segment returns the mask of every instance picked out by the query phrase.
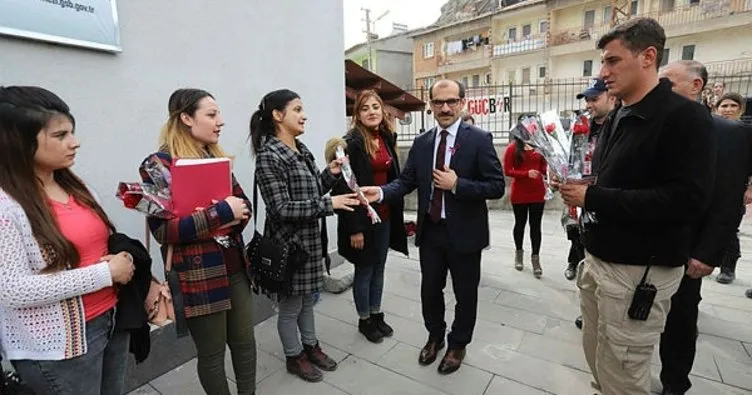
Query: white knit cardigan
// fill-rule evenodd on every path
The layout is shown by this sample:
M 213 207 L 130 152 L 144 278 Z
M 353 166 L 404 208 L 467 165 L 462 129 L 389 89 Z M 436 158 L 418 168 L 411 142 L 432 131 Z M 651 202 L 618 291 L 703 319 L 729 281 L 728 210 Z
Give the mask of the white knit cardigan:
M 29 221 L 22 207 L 0 188 L 0 351 L 7 360 L 60 360 L 73 358 L 87 353 L 84 313 L 81 295 L 91 293 L 112 285 L 110 270 L 106 261 L 86 267 L 46 274 L 39 273 L 47 264 L 33 235 Z

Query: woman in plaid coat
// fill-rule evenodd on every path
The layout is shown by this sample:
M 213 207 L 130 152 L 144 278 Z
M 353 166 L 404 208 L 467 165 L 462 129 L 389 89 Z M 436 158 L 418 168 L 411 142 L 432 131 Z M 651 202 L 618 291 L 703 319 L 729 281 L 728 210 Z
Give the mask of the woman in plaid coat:
M 288 294 L 279 296 L 278 330 L 286 357 L 287 370 L 307 381 L 316 382 L 324 379 L 320 369 L 331 371 L 336 369 L 337 363 L 321 351 L 315 332 L 313 305 L 313 294 L 323 288 L 323 261 L 326 246 L 322 246 L 320 222 L 322 218 L 333 215 L 335 209 L 351 210 L 359 204 L 353 194 L 331 197 L 326 195 L 340 175 L 340 161 L 334 161 L 323 171 L 319 173 L 313 156 L 306 146 L 295 138 L 303 133 L 306 119 L 301 100 L 297 94 L 288 90 L 278 90 L 265 95 L 257 111 L 253 114 L 250 125 L 253 148 L 256 155 L 255 177 L 266 207 L 264 234 L 281 246 L 294 245 L 305 252 L 307 259 L 299 265 L 292 278 Z M 298 329 L 303 342 L 298 337 Z
M 230 394 L 225 369 L 225 349 L 229 345 L 239 394 L 251 395 L 255 393 L 256 351 L 252 313 L 253 300 L 248 276 L 242 233 L 251 215 L 251 204 L 240 186 L 233 177 L 232 182 L 232 196 L 203 208 L 199 208 L 191 215 L 173 219 L 149 218 L 148 222 L 153 236 L 162 246 L 162 254 L 165 259 L 168 245 L 173 247 L 172 270 L 179 278 L 179 287 L 173 290 L 173 299 L 178 333 L 182 333 L 184 322 L 196 346 L 198 359 L 197 365 L 199 381 L 207 394 Z M 167 169 L 171 168 L 173 158 L 228 157 L 218 144 L 219 133 L 224 125 L 214 98 L 206 91 L 195 89 L 179 89 L 172 94 L 168 102 L 169 118 L 160 135 L 160 150 L 154 154 Z M 144 161 L 139 169 L 144 183 L 153 183 Z M 228 238 L 224 240 L 214 237 L 224 233 Z M 201 187 L 198 179 L 195 187 Z

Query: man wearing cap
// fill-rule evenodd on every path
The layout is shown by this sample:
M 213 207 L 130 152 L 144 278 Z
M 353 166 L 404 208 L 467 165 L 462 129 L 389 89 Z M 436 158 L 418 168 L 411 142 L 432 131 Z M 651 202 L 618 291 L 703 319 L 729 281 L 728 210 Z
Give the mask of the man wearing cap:
M 698 307 L 701 297 L 702 278 L 722 264 L 727 242 L 735 234 L 738 220 L 738 208 L 743 202 L 746 182 L 749 172 L 747 165 L 749 157 L 746 133 L 742 125 L 713 115 L 713 133 L 716 149 L 715 175 L 710 206 L 704 214 L 698 216 L 699 222 L 692 243 L 689 261 L 677 292 L 672 297 L 672 303 L 660 341 L 660 355 L 662 366 L 660 377 L 663 386 L 662 395 L 683 395 L 692 386 L 689 377 L 693 364 L 696 350 Z M 673 91 L 694 101 L 698 101 L 708 78 L 707 69 L 700 63 L 693 60 L 683 60 L 669 64 L 662 69 L 660 74 L 671 81 Z
M 608 93 L 606 85 L 602 79 L 598 78 L 593 78 L 587 89 L 575 97 L 579 100 L 585 99 L 586 109 L 590 114 L 589 154 L 585 158 L 591 158 L 601 127 L 610 111 L 614 108 L 616 99 Z M 566 279 L 573 280 L 576 276 L 577 270 L 577 266 L 585 257 L 584 248 L 581 242 L 578 228 L 576 225 L 567 227 L 567 235 L 571 245 L 568 257 L 568 264 L 565 274 Z M 586 176 L 590 175 L 590 166 L 586 166 L 585 169 Z

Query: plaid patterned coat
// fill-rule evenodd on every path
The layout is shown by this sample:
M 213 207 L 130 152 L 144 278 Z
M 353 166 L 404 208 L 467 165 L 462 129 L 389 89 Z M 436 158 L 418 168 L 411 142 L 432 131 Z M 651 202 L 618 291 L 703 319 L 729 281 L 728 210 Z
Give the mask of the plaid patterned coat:
M 266 207 L 266 219 L 263 234 L 281 245 L 295 243 L 307 253 L 309 257 L 293 276 L 290 291 L 291 296 L 310 294 L 319 291 L 323 288 L 323 276 L 324 272 L 320 223 L 320 219 L 334 214 L 331 198 L 325 195 L 339 178 L 331 174 L 328 167 L 319 174 L 313 155 L 302 142 L 297 141 L 298 152 L 293 151 L 276 137 L 269 137 L 259 151 L 256 160 L 255 176 Z
M 233 221 L 234 217 L 231 207 L 224 200 L 188 216 L 168 220 L 150 217 L 148 223 L 152 234 L 161 246 L 162 258 L 165 259 L 168 245 L 174 245 L 173 252 L 172 270 L 177 271 L 180 280 L 183 297 L 183 305 L 179 306 L 178 298 L 172 298 L 176 314 L 183 312 L 187 318 L 210 314 L 231 309 L 229 282 L 221 248 L 212 238 L 212 234 L 224 225 Z M 243 249 L 244 244 L 242 232 L 248 222 L 247 220 L 234 227 L 230 235 L 238 248 Z M 251 203 L 233 175 L 232 181 L 233 195 L 246 201 L 247 206 L 251 209 Z M 169 170 L 173 160 L 167 152 L 154 153 Z M 141 164 L 139 172 L 144 183 L 154 183 Z M 197 188 L 201 181 L 197 180 Z M 248 265 L 247 259 L 245 265 L 246 269 Z M 240 254 L 245 258 L 245 253 Z

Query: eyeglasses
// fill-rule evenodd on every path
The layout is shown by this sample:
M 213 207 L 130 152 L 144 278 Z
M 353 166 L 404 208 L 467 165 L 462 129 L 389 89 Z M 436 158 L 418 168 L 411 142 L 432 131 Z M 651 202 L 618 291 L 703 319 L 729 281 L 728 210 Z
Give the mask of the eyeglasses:
M 457 98 L 453 98 L 451 99 L 441 100 L 435 99 L 431 100 L 431 104 L 433 107 L 440 108 L 444 106 L 446 104 L 451 107 L 454 107 L 458 105 L 461 101 L 461 99 Z

